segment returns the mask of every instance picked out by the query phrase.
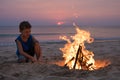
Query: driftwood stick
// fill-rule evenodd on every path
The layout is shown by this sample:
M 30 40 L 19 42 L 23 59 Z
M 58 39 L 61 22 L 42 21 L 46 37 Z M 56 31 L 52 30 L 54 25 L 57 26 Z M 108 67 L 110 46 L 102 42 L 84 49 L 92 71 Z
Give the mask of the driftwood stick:
M 73 68 L 74 69 L 75 69 L 77 61 L 78 61 L 78 55 L 82 52 L 82 48 L 79 44 L 79 47 L 76 55 L 75 62 Z
M 68 62 L 70 62 L 75 58 L 73 57 L 63 66 L 68 66 L 66 65 L 70 63 Z

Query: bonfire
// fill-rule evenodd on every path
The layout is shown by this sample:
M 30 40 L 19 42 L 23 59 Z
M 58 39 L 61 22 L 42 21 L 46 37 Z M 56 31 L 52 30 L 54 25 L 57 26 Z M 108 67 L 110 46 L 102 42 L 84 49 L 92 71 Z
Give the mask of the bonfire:
M 64 59 L 65 59 L 65 65 L 63 66 L 68 66 L 70 70 L 71 69 L 77 69 L 90 70 L 94 70 L 98 68 L 98 66 L 96 67 L 94 58 L 94 54 L 93 52 L 86 49 L 85 44 L 86 43 L 91 43 L 95 40 L 92 38 L 91 37 L 90 32 L 80 29 L 78 26 L 74 25 L 76 30 L 76 34 L 74 36 L 70 36 L 70 40 L 69 38 L 66 37 L 68 36 L 60 36 L 60 39 L 67 41 L 67 42 L 64 47 L 65 48 L 60 48 L 61 52 L 62 51 Z

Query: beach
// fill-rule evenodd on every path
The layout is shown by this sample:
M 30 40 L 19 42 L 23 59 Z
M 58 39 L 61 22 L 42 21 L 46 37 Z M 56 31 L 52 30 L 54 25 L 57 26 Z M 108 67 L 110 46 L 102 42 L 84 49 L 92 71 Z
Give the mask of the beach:
M 0 80 L 120 80 L 120 8 L 120 0 L 0 0 Z M 39 60 L 39 53 L 40 49 L 42 53 L 42 54 Z M 20 60 L 24 58 L 22 57 L 26 57 L 26 63 L 25 60 Z M 24 56 L 19 56 L 19 52 L 22 55 Z M 41 48 L 39 48 L 39 43 Z M 34 56 L 35 52 L 37 54 Z M 23 61 L 23 63 L 20 62 Z
M 64 67 L 64 60 L 62 56 L 63 55 L 59 48 L 64 47 L 65 43 L 66 42 L 40 42 L 41 47 L 42 51 L 42 62 L 32 63 L 31 62 L 27 63 L 17 63 L 17 58 L 15 54 L 16 50 L 16 45 L 8 46 L 0 46 L 0 80 L 120 80 L 120 63 L 119 65 L 120 59 L 120 40 L 95 40 L 94 42 L 90 44 L 86 44 L 86 48 L 89 50 L 94 52 L 94 57 L 95 61 L 99 64 L 99 62 L 103 62 L 103 64 L 108 64 L 107 66 L 100 68 L 96 70 L 88 71 L 90 70 L 77 70 L 71 69 L 71 71 L 68 67 Z

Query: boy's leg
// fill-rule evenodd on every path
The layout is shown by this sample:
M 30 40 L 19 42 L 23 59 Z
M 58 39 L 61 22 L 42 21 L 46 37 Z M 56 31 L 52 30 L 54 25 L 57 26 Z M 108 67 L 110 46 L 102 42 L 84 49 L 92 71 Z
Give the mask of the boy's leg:
M 38 42 L 36 42 L 34 46 L 35 53 L 37 58 L 37 60 L 41 60 L 42 56 L 41 50 L 40 46 Z
M 27 62 L 27 60 L 23 55 L 19 55 L 18 58 L 17 62 L 20 63 Z

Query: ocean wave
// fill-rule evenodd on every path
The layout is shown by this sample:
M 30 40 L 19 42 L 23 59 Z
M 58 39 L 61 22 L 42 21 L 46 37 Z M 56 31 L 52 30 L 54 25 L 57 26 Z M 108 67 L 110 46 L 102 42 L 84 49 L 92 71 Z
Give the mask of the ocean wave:
M 39 43 L 42 44 L 66 44 L 67 42 L 63 40 L 39 40 Z M 96 39 L 93 41 L 98 43 L 99 41 L 99 43 L 106 42 L 115 42 L 120 41 L 120 38 L 115 38 L 117 39 Z M 16 44 L 14 41 L 12 42 L 0 42 L 0 47 L 3 46 L 15 46 Z
M 36 36 L 37 35 L 64 35 L 68 34 L 73 35 L 75 33 L 33 33 L 31 34 Z M 0 34 L 0 37 L 11 37 L 18 36 L 20 34 Z
M 3 46 L 15 46 L 17 44 L 14 42 L 0 42 L 0 47 Z

